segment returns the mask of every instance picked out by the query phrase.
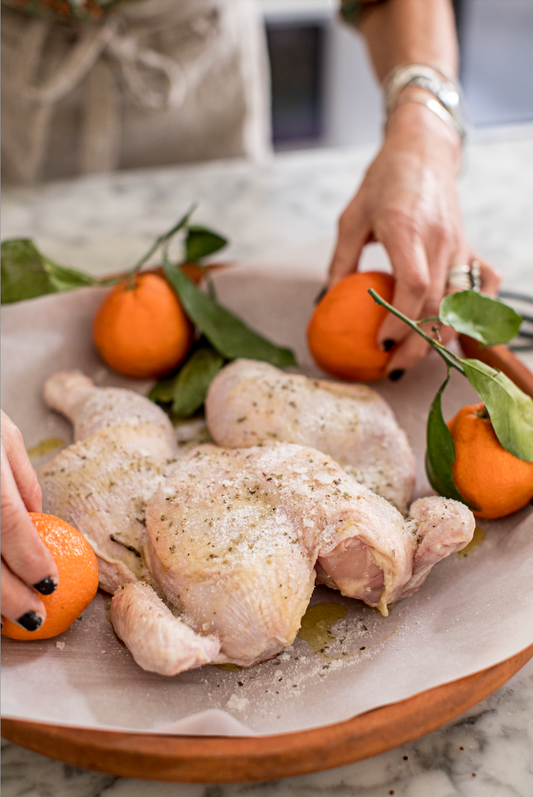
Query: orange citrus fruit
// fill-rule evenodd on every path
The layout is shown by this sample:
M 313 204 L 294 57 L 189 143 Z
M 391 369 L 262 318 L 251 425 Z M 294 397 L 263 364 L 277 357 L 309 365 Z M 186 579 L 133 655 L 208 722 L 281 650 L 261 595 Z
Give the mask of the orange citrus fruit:
M 135 276 L 131 282 L 127 280 L 116 285 L 103 300 L 94 319 L 93 330 L 94 341 L 101 355 L 108 365 L 122 375 L 141 379 L 158 377 L 170 371 L 183 360 L 192 343 L 192 326 L 172 288 L 161 274 L 154 272 L 147 272 Z
M 455 484 L 463 497 L 479 509 L 473 513 L 482 518 L 499 518 L 515 512 L 527 504 L 533 497 L 533 462 L 527 462 L 516 457 L 503 448 L 496 435 L 484 404 L 480 403 L 463 407 L 449 422 L 448 426 L 455 446 L 455 460 L 452 467 Z
M 383 377 L 393 351 L 385 352 L 377 344 L 377 333 L 388 312 L 385 308 L 375 303 L 367 289 L 372 288 L 389 303 L 392 299 L 395 279 L 387 273 L 370 271 L 352 273 L 325 294 L 314 310 L 307 331 L 309 349 L 317 365 L 332 376 L 348 381 L 374 381 Z
M 42 625 L 35 631 L 28 631 L 7 619 L 3 618 L 2 634 L 11 638 L 22 640 L 44 639 L 56 636 L 67 630 L 93 599 L 98 588 L 98 567 L 96 557 L 90 545 L 82 534 L 60 518 L 42 513 L 29 513 L 40 537 L 49 549 L 58 568 L 59 576 L 58 586 L 51 595 L 39 595 L 46 609 L 46 617 Z

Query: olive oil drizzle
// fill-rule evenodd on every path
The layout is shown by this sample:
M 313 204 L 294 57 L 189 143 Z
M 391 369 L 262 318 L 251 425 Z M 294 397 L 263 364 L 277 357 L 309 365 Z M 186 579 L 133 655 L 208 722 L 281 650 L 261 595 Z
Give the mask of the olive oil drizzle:
M 65 447 L 65 440 L 58 437 L 51 437 L 43 440 L 35 446 L 27 449 L 27 453 L 30 458 L 38 458 L 57 449 Z
M 470 542 L 462 549 L 457 554 L 459 558 L 465 558 L 481 546 L 486 536 L 486 532 L 480 527 L 476 526 L 473 536 Z
M 311 651 L 330 661 L 341 657 L 329 655 L 326 650 L 335 640 L 335 636 L 331 630 L 335 624 L 346 617 L 347 608 L 339 603 L 321 603 L 308 608 L 302 619 L 301 627 L 297 636 L 307 642 Z

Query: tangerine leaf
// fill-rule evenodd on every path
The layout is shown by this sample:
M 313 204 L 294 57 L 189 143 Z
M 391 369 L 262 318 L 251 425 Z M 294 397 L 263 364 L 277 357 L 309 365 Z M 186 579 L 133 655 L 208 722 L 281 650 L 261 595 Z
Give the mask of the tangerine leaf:
M 185 242 L 186 260 L 195 262 L 223 248 L 228 243 L 227 239 L 207 228 L 197 225 L 190 225 L 187 229 Z
M 165 404 L 172 404 L 172 412 L 179 417 L 189 417 L 203 405 L 211 381 L 225 364 L 225 360 L 216 352 L 204 338 L 196 346 L 194 351 L 177 373 L 156 382 L 149 394 L 149 398 L 156 403 Z
M 497 298 L 471 290 L 450 294 L 442 300 L 439 311 L 439 320 L 459 332 L 477 340 L 484 345 L 489 346 L 507 342 L 516 337 L 523 319 L 513 309 Z
M 251 329 L 240 319 L 218 303 L 215 299 L 204 293 L 180 270 L 174 267 L 167 261 L 164 266 L 165 275 L 175 290 L 188 316 L 223 358 L 230 360 L 241 358 L 255 359 L 268 362 L 278 367 L 295 366 L 297 361 L 291 349 L 278 347 Z
M 11 303 L 57 292 L 64 291 L 93 284 L 97 281 L 85 273 L 55 263 L 41 254 L 31 239 L 13 239 L 2 242 L 1 250 L 2 303 Z
M 506 375 L 476 359 L 460 359 L 465 374 L 485 405 L 498 440 L 507 451 L 518 458 L 529 462 L 533 461 L 533 399 L 518 388 Z
M 97 280 L 84 272 L 60 265 L 43 256 L 44 263 L 44 267 L 57 291 L 60 292 L 71 290 L 81 287 L 97 284 Z
M 207 344 L 197 349 L 182 367 L 175 380 L 172 408 L 173 413 L 179 417 L 189 417 L 203 405 L 211 382 L 224 365 L 226 361 L 217 351 Z
M 155 403 L 162 404 L 168 404 L 172 403 L 174 396 L 175 382 L 178 374 L 173 374 L 172 376 L 156 381 L 149 393 L 148 398 Z
M 471 509 L 476 509 L 464 499 L 457 488 L 454 481 L 452 467 L 455 457 L 455 450 L 453 440 L 447 425 L 443 419 L 441 402 L 443 392 L 449 380 L 449 368 L 448 374 L 444 382 L 439 389 L 431 405 L 428 416 L 426 438 L 426 449 L 425 466 L 427 475 L 431 485 L 439 495 L 462 502 Z

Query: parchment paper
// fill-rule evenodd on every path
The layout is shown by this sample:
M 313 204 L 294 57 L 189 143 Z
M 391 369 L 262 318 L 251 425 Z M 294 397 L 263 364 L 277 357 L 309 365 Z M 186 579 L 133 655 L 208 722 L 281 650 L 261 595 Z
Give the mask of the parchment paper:
M 107 597 L 101 593 L 68 631 L 57 639 L 22 643 L 2 638 L 2 712 L 6 717 L 102 729 L 126 729 L 144 732 L 233 735 L 266 734 L 293 731 L 335 722 L 487 668 L 521 651 L 533 642 L 533 517 L 530 506 L 503 521 L 479 521 L 486 536 L 481 545 L 465 557 L 454 555 L 435 567 L 423 587 L 411 598 L 396 605 L 388 618 L 323 586 L 316 590 L 312 603 L 344 603 L 348 615 L 333 628 L 334 639 L 326 654 L 313 653 L 302 638 L 276 659 L 245 670 L 229 671 L 210 666 L 169 678 L 142 671 L 115 635 L 105 613 Z M 53 436 L 71 442 L 70 425 L 45 407 L 41 394 L 45 377 L 62 368 L 80 368 L 101 384 L 126 385 L 145 392 L 150 385 L 118 378 L 105 368 L 92 346 L 90 332 L 92 318 L 105 289 L 89 288 L 72 293 L 45 297 L 6 307 L 2 313 L 2 406 L 22 431 L 28 449 Z M 296 349 L 302 372 L 318 375 L 305 345 L 305 328 L 321 280 L 302 269 L 256 266 L 219 273 L 216 280 L 219 297 L 250 323 L 279 343 Z M 390 402 L 411 439 L 418 459 L 417 495 L 431 493 L 423 469 L 425 420 L 431 399 L 446 374 L 441 360 L 431 355 L 399 382 L 374 385 Z M 459 375 L 454 376 L 444 396 L 445 417 L 478 398 Z M 35 466 L 55 454 L 33 459 Z

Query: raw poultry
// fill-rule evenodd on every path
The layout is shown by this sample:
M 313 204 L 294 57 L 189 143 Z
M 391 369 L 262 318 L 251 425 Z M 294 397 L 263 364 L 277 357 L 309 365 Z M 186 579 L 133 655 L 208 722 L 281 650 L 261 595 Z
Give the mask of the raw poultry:
M 434 563 L 468 543 L 474 531 L 474 517 L 462 504 L 434 496 L 415 501 L 407 521 L 394 506 L 359 483 L 328 455 L 308 446 L 274 441 L 273 445 L 230 449 L 207 444 L 178 457 L 173 428 L 163 412 L 149 401 L 129 391 L 96 387 L 82 374 L 61 373 L 48 380 L 45 393 L 48 403 L 73 421 L 77 437 L 87 433 L 40 470 L 45 511 L 57 514 L 80 529 L 91 541 L 99 559 L 103 589 L 115 592 L 110 610 L 114 628 L 143 668 L 170 675 L 210 662 L 250 665 L 275 655 L 293 642 L 317 579 L 388 614 L 387 605 L 409 595 L 421 585 Z
M 377 393 L 366 385 L 334 382 L 287 373 L 264 362 L 240 359 L 226 366 L 211 383 L 206 402 L 207 423 L 214 440 L 218 445 L 232 448 L 282 441 L 310 446 L 330 455 L 346 472 L 405 513 L 413 491 L 415 480 L 415 458 L 405 433 L 398 424 L 390 407 Z

